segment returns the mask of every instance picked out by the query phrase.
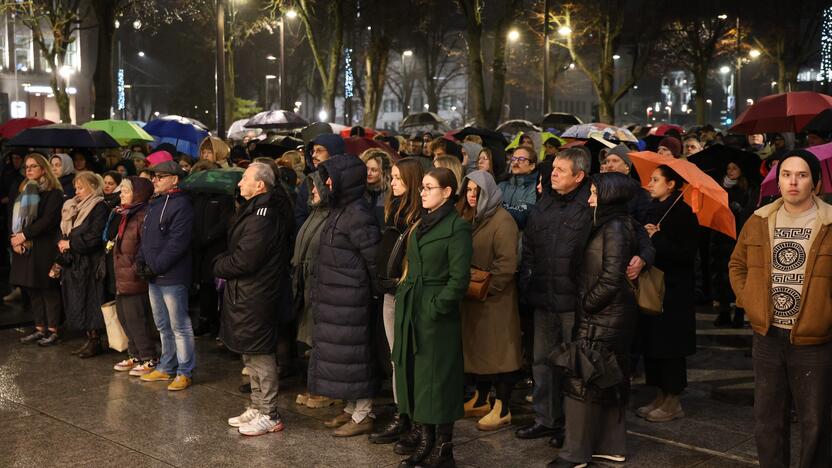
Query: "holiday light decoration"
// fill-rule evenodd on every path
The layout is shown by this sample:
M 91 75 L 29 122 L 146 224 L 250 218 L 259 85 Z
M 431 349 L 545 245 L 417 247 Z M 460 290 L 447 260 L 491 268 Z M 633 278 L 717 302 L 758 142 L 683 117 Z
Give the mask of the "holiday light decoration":
M 823 20 L 821 32 L 821 54 L 820 75 L 824 81 L 832 81 L 832 7 L 828 7 L 823 14 Z

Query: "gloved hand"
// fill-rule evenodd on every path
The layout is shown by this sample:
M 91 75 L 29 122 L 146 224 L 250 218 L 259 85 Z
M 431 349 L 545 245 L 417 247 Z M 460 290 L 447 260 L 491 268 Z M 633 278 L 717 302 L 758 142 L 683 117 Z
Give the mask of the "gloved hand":
M 140 262 L 135 265 L 135 271 L 137 276 L 145 281 L 152 281 L 157 275 L 146 263 Z

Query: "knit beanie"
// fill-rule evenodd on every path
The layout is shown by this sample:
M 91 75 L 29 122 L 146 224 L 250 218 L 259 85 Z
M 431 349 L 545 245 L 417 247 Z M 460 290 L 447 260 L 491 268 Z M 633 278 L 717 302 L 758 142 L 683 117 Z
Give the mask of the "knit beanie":
M 627 154 L 632 151 L 625 144 L 619 144 L 614 147 L 609 149 L 602 153 L 602 157 L 598 158 L 602 161 L 609 155 L 615 155 L 622 159 L 623 162 L 632 168 L 632 162 Z
M 821 176 L 821 166 L 817 157 L 809 151 L 802 149 L 796 149 L 789 151 L 782 157 L 778 165 L 777 174 L 779 180 L 780 170 L 782 167 L 782 162 L 791 157 L 797 157 L 802 159 L 806 162 L 810 169 L 813 182 L 813 187 L 817 187 Z
M 681 154 L 682 146 L 680 140 L 674 137 L 668 136 L 659 141 L 658 146 L 663 146 L 670 150 L 674 157 L 678 158 Z

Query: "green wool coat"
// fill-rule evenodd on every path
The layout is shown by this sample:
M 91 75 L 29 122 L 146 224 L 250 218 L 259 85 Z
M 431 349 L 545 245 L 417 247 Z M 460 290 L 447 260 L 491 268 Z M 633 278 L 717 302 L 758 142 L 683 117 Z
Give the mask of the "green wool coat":
M 472 250 L 471 225 L 452 211 L 421 238 L 417 232 L 412 236 L 407 247 L 407 276 L 396 292 L 395 335 L 392 356 L 395 368 L 396 387 L 400 412 L 423 424 L 445 424 L 463 417 L 463 360 L 460 317 L 460 303 L 469 285 Z

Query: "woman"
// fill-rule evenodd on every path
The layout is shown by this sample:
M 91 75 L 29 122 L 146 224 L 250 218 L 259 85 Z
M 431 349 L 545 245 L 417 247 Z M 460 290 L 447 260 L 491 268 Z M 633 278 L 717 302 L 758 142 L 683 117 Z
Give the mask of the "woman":
M 120 193 L 121 204 L 115 209 L 119 220 L 113 251 L 116 291 L 116 308 L 119 320 L 128 338 L 128 357 L 114 366 L 114 370 L 122 372 L 129 371 L 130 376 L 140 376 L 152 372 L 158 359 L 152 328 L 153 324 L 148 292 L 147 282 L 137 276 L 134 269 L 135 259 L 139 246 L 140 234 L 147 208 L 147 203 L 153 194 L 154 188 L 151 182 L 135 176 L 130 176 L 122 181 Z
M 687 385 L 686 368 L 686 356 L 692 355 L 696 349 L 694 298 L 694 263 L 697 249 L 698 221 L 691 209 L 682 198 L 684 181 L 680 175 L 666 165 L 660 165 L 652 174 L 648 189 L 653 200 L 648 215 L 648 223 L 645 227 L 656 251 L 655 267 L 664 272 L 665 291 L 662 314 L 654 316 L 641 315 L 639 325 L 640 347 L 645 359 L 646 384 L 658 388 L 657 397 L 648 405 L 638 408 L 637 415 L 651 422 L 664 422 L 683 417 L 684 413 L 678 397 Z
M 120 202 L 119 186 L 124 178 L 116 171 L 108 171 L 103 176 L 103 185 L 102 189 L 105 201 L 109 209 L 114 209 Z
M 193 167 L 193 160 L 189 155 L 185 154 L 178 154 L 176 158 L 177 162 L 182 170 L 187 174 L 189 174 Z
M 373 210 L 379 230 L 384 224 L 384 218 L 385 202 L 388 196 L 390 190 L 391 170 L 391 162 L 387 153 L 378 149 L 368 149 L 361 154 L 360 159 L 365 163 L 367 171 L 367 191 L 365 197 Z
M 484 148 L 480 152 L 477 158 L 477 170 L 483 170 L 492 174 L 498 183 L 508 178 L 508 174 L 506 172 L 506 161 L 502 158 L 495 158 L 490 148 Z
M 199 148 L 201 160 L 206 160 L 215 162 L 222 168 L 230 167 L 228 159 L 230 148 L 223 140 L 217 137 L 208 136 L 202 141 Z
M 28 300 L 34 317 L 35 331 L 19 340 L 23 343 L 37 342 L 43 346 L 55 344 L 58 339 L 58 328 L 62 310 L 59 284 L 49 275 L 54 259 L 58 252 L 55 246 L 59 238 L 58 229 L 63 198 L 61 186 L 44 157 L 36 152 L 24 157 L 23 164 L 26 179 L 20 184 L 19 194 L 13 203 L 10 219 L 12 262 L 8 283 L 20 287 Z
M 474 171 L 466 177 L 460 191 L 461 198 L 457 206 L 461 217 L 472 223 L 473 235 L 473 253 L 471 267 L 491 273 L 488 294 L 484 302 L 467 298 L 463 299 L 461 313 L 463 354 L 465 373 L 471 375 L 476 383 L 476 390 L 473 397 L 463 405 L 466 417 L 479 416 L 477 428 L 484 431 L 492 431 L 511 424 L 510 402 L 512 390 L 518 378 L 517 372 L 522 365 L 520 320 L 515 279 L 518 262 L 519 231 L 509 212 L 502 207 L 502 194 L 491 174 L 484 171 Z M 492 384 L 497 391 L 493 406 L 489 401 L 488 397 Z
M 65 200 L 71 199 L 75 194 L 73 182 L 76 172 L 72 159 L 68 154 L 62 153 L 56 153 L 50 158 L 52 172 L 62 186 L 63 195 Z
M 134 176 L 137 174 L 136 167 L 131 159 L 124 159 L 117 162 L 114 166 L 114 170 L 118 172 L 123 177 Z
M 424 175 L 420 192 L 423 205 L 420 220 L 412 231 L 408 243 L 404 279 L 396 291 L 396 317 L 393 356 L 399 411 L 414 421 L 414 430 L 398 442 L 399 453 L 410 451 L 412 455 L 401 463 L 409 465 L 423 464 L 430 466 L 453 462 L 453 422 L 464 415 L 463 402 L 460 394 L 463 387 L 463 367 L 460 314 L 460 303 L 469 286 L 472 249 L 471 225 L 457 215 L 454 204 L 457 187 L 456 177 L 448 168 L 433 168 Z
M 382 311 L 384 327 L 389 348 L 392 352 L 394 340 L 395 310 L 395 294 L 397 285 L 401 277 L 406 243 L 410 230 L 418 220 L 421 212 L 421 199 L 419 191 L 424 173 L 422 165 L 416 158 L 406 158 L 395 163 L 392 168 L 391 190 L 385 202 L 384 224 L 378 249 L 376 263 L 378 267 L 377 277 L 384 292 Z M 376 443 L 390 443 L 396 441 L 411 429 L 411 423 L 409 417 L 396 411 L 392 422 L 380 431 L 369 435 L 370 441 Z M 394 383 L 394 403 L 398 402 Z
M 301 184 L 305 176 L 304 174 L 305 164 L 301 151 L 291 150 L 286 152 L 277 160 L 277 164 L 282 167 L 288 167 L 294 170 L 297 175 L 297 185 Z
M 58 263 L 62 267 L 61 276 L 62 295 L 68 326 L 73 329 L 86 331 L 87 339 L 83 346 L 74 352 L 82 358 L 89 358 L 101 353 L 100 331 L 104 328 L 103 316 L 101 311 L 104 277 L 102 259 L 105 253 L 102 236 L 109 212 L 104 201 L 102 189 L 103 182 L 100 176 L 88 171 L 84 171 L 77 174 L 74 182 L 75 196 L 65 202 L 62 209 L 60 227 L 63 238 L 57 243 L 59 252 Z
M 461 186 L 462 180 L 464 173 L 463 167 L 461 161 L 454 156 L 449 156 L 440 156 L 435 158 L 433 164 L 435 168 L 446 168 L 451 170 L 457 180 L 457 187 Z
M 637 224 L 629 215 L 628 203 L 637 188 L 631 178 L 621 173 L 604 173 L 591 176 L 589 204 L 593 211 L 593 226 L 587 246 L 583 253 L 578 279 L 578 308 L 573 342 L 558 348 L 552 357 L 552 364 L 566 370 L 565 395 L 566 439 L 557 459 L 549 466 L 585 466 L 596 458 L 620 462 L 624 462 L 626 431 L 624 415 L 629 392 L 629 364 L 631 345 L 638 321 L 638 311 L 635 297 L 626 277 L 628 262 L 638 251 L 636 236 Z M 591 371 L 574 363 L 590 361 L 596 364 Z

